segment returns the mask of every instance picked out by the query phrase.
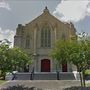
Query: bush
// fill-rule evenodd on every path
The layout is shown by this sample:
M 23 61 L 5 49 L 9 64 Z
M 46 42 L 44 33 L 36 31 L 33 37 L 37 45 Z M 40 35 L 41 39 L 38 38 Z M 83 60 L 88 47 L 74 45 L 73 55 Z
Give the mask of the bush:
M 71 86 L 73 87 L 69 87 L 62 90 L 90 90 L 90 87 L 86 87 L 76 86 Z
M 29 87 L 31 88 L 27 87 L 23 86 L 25 85 L 18 85 L 16 86 L 11 86 L 13 87 L 10 86 L 6 88 L 0 89 L 3 90 L 42 90 L 42 89 L 34 87 Z

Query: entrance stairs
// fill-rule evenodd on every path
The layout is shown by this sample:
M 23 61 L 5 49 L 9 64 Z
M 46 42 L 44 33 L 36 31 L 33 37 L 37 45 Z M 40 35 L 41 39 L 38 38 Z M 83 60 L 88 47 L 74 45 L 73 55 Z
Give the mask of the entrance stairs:
M 57 76 L 56 72 L 44 72 L 38 73 L 37 71 L 34 75 L 34 80 L 57 80 Z
M 15 80 L 75 80 L 76 79 L 73 73 L 71 72 L 58 72 L 60 73 L 52 72 L 34 72 L 33 74 L 31 73 L 17 73 L 15 76 Z

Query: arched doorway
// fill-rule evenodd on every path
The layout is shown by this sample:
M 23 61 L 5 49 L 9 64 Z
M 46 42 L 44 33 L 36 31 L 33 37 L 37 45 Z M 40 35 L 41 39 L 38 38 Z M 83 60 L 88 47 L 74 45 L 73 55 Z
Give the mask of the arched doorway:
M 45 59 L 41 60 L 41 72 L 50 72 L 50 60 L 48 59 Z
M 62 64 L 62 72 L 67 72 L 67 63 L 63 63 L 65 64 Z

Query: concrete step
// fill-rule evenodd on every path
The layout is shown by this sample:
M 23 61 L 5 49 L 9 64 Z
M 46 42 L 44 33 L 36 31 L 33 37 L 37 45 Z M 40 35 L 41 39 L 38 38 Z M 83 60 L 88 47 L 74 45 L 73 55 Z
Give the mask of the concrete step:
M 57 80 L 57 76 L 56 72 L 44 72 L 40 73 L 36 72 L 35 74 L 34 72 L 34 80 Z
M 60 72 L 59 75 L 59 79 L 62 80 L 75 80 L 75 77 L 73 73 L 69 72 L 62 72 L 64 73 Z
M 34 72 L 33 76 L 31 73 L 17 73 L 15 77 L 15 80 L 33 80 L 31 79 L 36 80 L 57 80 L 57 78 L 60 80 L 75 80 L 75 77 L 73 73 L 71 72 L 60 72 L 59 71 L 58 76 L 56 72 Z
M 31 73 L 26 73 L 22 72 L 24 73 L 17 73 L 15 76 L 15 80 L 30 80 L 31 78 Z

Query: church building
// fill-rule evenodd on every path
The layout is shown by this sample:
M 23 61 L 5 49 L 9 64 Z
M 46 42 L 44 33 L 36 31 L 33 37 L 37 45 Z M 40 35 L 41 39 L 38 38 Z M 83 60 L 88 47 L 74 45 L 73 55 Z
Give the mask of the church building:
M 24 49 L 28 54 L 32 56 L 33 64 L 32 66 L 34 67 L 34 71 L 37 72 L 56 72 L 56 61 L 51 58 L 50 55 L 51 50 L 53 49 L 56 41 L 59 40 L 69 40 L 74 38 L 72 37 L 76 37 L 76 29 L 75 29 L 73 24 L 71 23 L 66 23 L 62 22 L 52 15 L 49 11 L 47 7 L 44 8 L 46 9 L 44 9 L 42 14 L 30 22 L 24 25 L 20 24 L 18 24 L 18 26 L 16 30 L 16 34 L 14 38 L 14 46 L 17 46 Z M 60 68 L 59 66 L 58 69 L 60 72 L 71 72 L 75 70 L 75 67 L 72 65 L 68 63 L 66 64 L 60 64 Z M 31 69 L 31 65 L 29 68 L 29 72 Z

